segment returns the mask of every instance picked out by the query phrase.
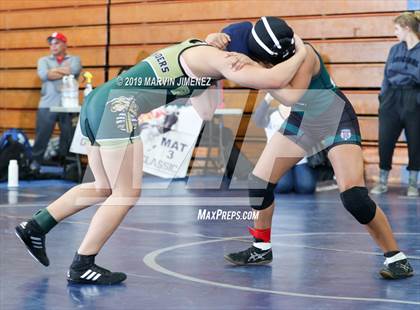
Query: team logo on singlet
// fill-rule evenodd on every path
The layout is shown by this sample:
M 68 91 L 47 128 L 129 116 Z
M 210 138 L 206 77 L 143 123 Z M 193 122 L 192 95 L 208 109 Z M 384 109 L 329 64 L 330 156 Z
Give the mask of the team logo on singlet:
M 138 113 L 138 108 L 135 102 L 135 98 L 132 96 L 128 97 L 122 96 L 114 98 L 106 103 L 107 106 L 109 106 L 110 111 L 117 114 L 115 118 L 115 121 L 117 128 L 130 134 L 134 129 L 136 129 L 138 125 L 138 121 L 137 117 Z
M 350 129 L 342 129 L 340 133 L 340 137 L 345 141 L 349 140 L 351 138 L 352 134 Z
M 173 95 L 178 96 L 183 96 L 187 95 L 190 91 L 189 87 L 184 85 L 181 85 L 181 86 L 175 89 L 173 89 L 170 91 Z

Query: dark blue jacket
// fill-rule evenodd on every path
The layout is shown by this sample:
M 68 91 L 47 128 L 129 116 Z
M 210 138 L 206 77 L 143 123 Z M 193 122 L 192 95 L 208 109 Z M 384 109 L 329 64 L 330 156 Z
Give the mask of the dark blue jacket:
M 385 93 L 389 87 L 420 87 L 420 42 L 415 46 L 409 50 L 408 50 L 405 42 L 400 42 L 392 47 L 389 53 L 384 72 L 384 78 L 381 89 L 381 94 Z

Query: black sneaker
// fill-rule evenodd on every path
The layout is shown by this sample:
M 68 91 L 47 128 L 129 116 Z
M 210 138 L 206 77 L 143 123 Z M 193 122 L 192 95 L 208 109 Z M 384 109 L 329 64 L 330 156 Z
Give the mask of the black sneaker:
M 84 270 L 79 270 L 72 268 L 69 269 L 67 275 L 67 281 L 70 283 L 88 284 L 105 285 L 113 285 L 118 284 L 122 282 L 127 278 L 126 274 L 119 272 L 112 272 L 95 264 L 94 264 L 88 268 L 82 269 Z
M 45 246 L 45 234 L 38 231 L 33 227 L 33 223 L 24 221 L 15 227 L 15 233 L 18 238 L 25 244 L 29 253 L 34 259 L 40 263 L 45 266 L 49 266 L 49 260 L 46 253 Z
M 240 252 L 232 253 L 225 255 L 224 258 L 231 263 L 238 265 L 259 265 L 268 264 L 272 262 L 272 252 L 271 248 L 267 250 L 262 250 L 256 247 L 252 246 L 245 250 Z
M 407 258 L 399 260 L 387 264 L 386 260 L 384 264 L 385 266 L 384 268 L 380 270 L 380 274 L 383 278 L 388 279 L 401 279 L 413 276 L 414 275 L 414 271 L 412 267 L 409 263 L 407 259 Z

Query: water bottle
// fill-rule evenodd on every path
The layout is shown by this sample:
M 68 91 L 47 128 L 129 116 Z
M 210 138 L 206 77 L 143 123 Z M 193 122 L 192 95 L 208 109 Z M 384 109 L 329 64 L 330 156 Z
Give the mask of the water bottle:
M 68 76 L 63 76 L 62 81 L 62 90 L 61 105 L 64 107 L 68 107 L 69 105 L 69 91 Z
M 74 75 L 70 75 L 66 76 L 63 76 L 62 83 L 63 83 L 62 90 L 62 106 L 65 107 L 77 107 L 79 104 L 78 97 L 79 99 L 78 92 L 79 86 L 77 81 L 74 77 Z
M 19 173 L 18 164 L 17 160 L 11 160 L 9 161 L 8 170 L 8 188 L 16 188 L 20 185 L 18 183 L 19 177 Z
M 79 104 L 79 86 L 78 82 L 75 78 L 74 75 L 69 75 L 70 93 L 70 98 L 73 107 L 77 107 Z

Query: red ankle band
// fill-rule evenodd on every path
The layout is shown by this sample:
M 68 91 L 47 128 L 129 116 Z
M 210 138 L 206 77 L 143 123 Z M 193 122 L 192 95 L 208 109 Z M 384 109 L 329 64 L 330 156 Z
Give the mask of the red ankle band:
M 250 233 L 254 238 L 262 240 L 264 242 L 270 242 L 271 238 L 271 228 L 263 229 L 257 229 L 249 227 L 248 228 Z

